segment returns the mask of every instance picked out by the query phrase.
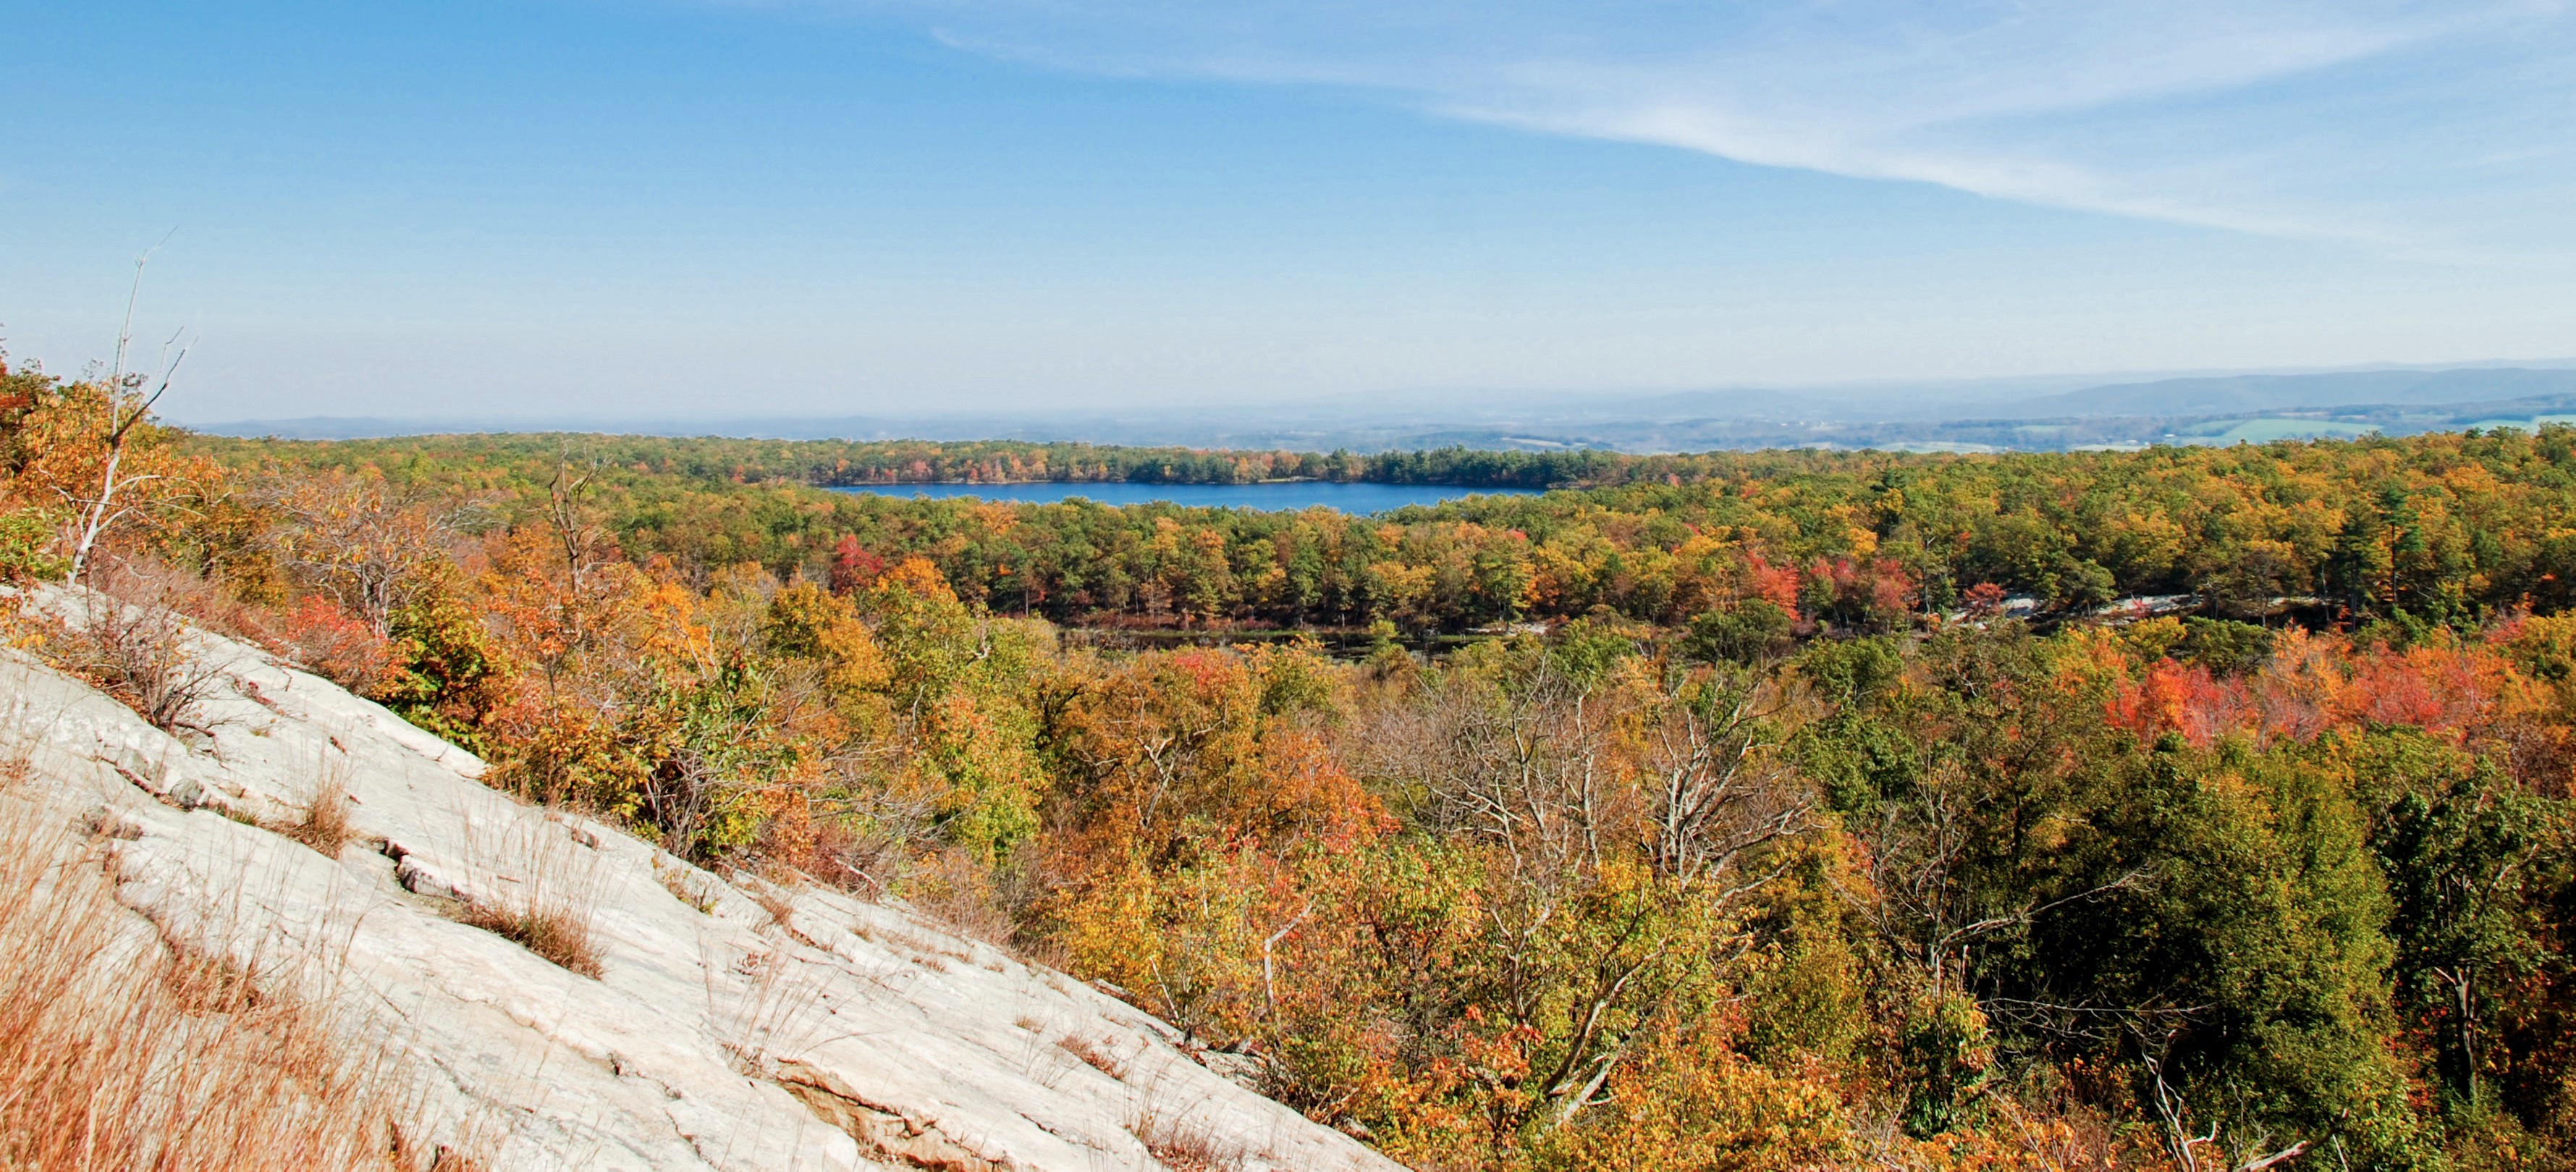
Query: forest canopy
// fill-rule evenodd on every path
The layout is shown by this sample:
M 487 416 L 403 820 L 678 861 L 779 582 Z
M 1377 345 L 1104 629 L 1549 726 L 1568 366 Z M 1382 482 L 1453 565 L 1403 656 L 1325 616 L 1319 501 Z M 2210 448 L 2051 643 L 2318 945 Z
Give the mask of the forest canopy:
M 1074 624 L 1111 616 L 1198 626 L 1357 626 L 1389 621 L 1408 631 L 1446 631 L 1609 610 L 1638 621 L 1676 627 L 1732 598 L 1772 593 L 1807 621 L 1845 629 L 1896 629 L 1919 613 L 1961 611 L 1982 586 L 2061 612 L 2136 596 L 2193 595 L 2216 616 L 2253 620 L 2297 608 L 2317 622 L 2476 620 L 2522 606 L 2552 613 L 2568 602 L 2576 495 L 2570 464 L 2576 430 L 2555 428 L 2336 442 L 1964 456 L 1788 451 L 1667 456 L 1430 452 L 1364 458 L 1447 484 L 1501 483 L 1431 469 L 1523 468 L 1536 483 L 1588 485 L 1534 497 L 1486 496 L 1363 519 L 1332 512 L 930 501 L 812 491 L 814 485 L 857 481 L 820 462 L 827 445 L 628 437 L 490 436 L 312 443 L 187 438 L 179 448 L 234 470 L 374 476 L 391 491 L 437 498 L 505 528 L 545 514 L 548 485 L 575 478 L 625 553 L 698 570 L 755 561 L 777 576 L 825 579 L 845 537 L 874 558 L 924 556 L 970 602 Z M 1080 449 L 1093 469 L 1144 468 L 1164 450 L 994 444 L 923 445 L 913 462 L 945 471 L 1023 458 L 1060 471 L 1075 466 L 1054 449 Z M 1194 453 L 1221 466 L 1289 460 L 1272 454 Z M 874 445 L 889 462 L 907 445 Z

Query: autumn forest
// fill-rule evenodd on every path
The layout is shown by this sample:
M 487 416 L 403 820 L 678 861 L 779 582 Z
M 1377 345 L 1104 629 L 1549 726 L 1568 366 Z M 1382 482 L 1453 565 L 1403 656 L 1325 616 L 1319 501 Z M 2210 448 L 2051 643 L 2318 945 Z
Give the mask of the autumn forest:
M 491 786 L 618 820 L 687 859 L 921 907 L 973 935 L 1105 986 L 1250 1069 L 1267 1094 L 1418 1169 L 2543 1169 L 2576 1166 L 2576 429 L 2088 453 L 1242 453 L 1028 444 L 858 444 L 526 434 L 293 443 L 198 436 L 150 418 L 143 386 L 0 369 L 0 575 L 85 585 L 255 642 L 482 756 Z M 890 480 L 1232 483 L 1297 477 L 1546 489 L 1379 514 L 921 500 L 828 491 Z M 17 616 L 0 635 L 175 721 L 178 709 L 82 642 Z

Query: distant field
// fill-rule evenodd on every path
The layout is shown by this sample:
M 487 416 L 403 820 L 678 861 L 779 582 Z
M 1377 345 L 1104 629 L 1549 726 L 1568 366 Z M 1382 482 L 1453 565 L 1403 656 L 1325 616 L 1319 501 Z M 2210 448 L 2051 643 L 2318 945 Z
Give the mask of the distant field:
M 2326 438 L 2348 438 L 2378 433 L 2380 425 L 2327 420 L 2268 418 L 2243 421 L 2217 433 L 2182 437 L 2189 444 L 2226 445 L 2238 443 L 2264 443 L 2282 440 Z
M 2527 418 L 2505 418 L 2481 420 L 2464 426 L 2468 428 L 2487 429 L 2502 427 L 2536 431 L 2540 426 L 2551 424 L 2576 424 L 2576 414 L 2548 414 Z
M 1988 444 L 1951 441 L 1921 440 L 1872 445 L 1878 450 L 1918 454 L 1985 454 L 1999 452 L 2007 449 Z

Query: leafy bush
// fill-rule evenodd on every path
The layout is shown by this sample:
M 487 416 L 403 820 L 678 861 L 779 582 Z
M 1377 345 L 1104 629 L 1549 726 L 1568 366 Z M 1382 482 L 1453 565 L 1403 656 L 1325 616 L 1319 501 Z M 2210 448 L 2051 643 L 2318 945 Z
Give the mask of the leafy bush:
M 0 579 L 17 578 L 58 579 L 68 570 L 68 561 L 52 552 L 60 526 L 60 518 L 51 512 L 37 509 L 18 509 L 0 513 Z
M 132 602 L 100 590 L 82 596 L 80 613 L 50 642 L 49 653 L 68 667 L 90 679 L 156 726 L 168 731 L 204 731 L 202 705 L 224 683 L 224 666 L 204 654 L 200 639 L 184 615 L 166 606 Z
M 1705 613 L 1693 619 L 1683 646 L 1685 653 L 1699 659 L 1753 665 L 1781 652 L 1790 646 L 1795 620 L 1787 610 L 1767 600 L 1756 598 L 1744 600 L 1732 607 Z

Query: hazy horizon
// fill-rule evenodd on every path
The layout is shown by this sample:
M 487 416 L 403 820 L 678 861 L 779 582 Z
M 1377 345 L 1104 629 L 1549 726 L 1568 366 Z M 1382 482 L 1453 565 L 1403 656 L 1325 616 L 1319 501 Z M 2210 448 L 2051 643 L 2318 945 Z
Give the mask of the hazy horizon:
M 2576 369 L 2576 357 L 2515 362 L 2167 371 L 2087 372 L 1973 380 L 1878 380 L 1854 383 L 1686 388 L 1610 388 L 1577 398 L 1560 391 L 1505 391 L 1465 388 L 1267 398 L 1220 404 L 1144 403 L 951 409 L 934 405 L 889 403 L 876 410 L 773 412 L 704 403 L 699 410 L 659 413 L 383 411 L 218 419 L 182 408 L 170 417 L 186 426 L 225 429 L 268 423 L 371 421 L 422 427 L 451 424 L 507 431 L 616 430 L 621 426 L 652 428 L 857 421 L 956 423 L 1022 419 L 1037 427 L 1056 421 L 1193 418 L 1240 414 L 1248 424 L 1290 424 L 1321 419 L 1462 423 L 1540 412 L 1562 416 L 1597 412 L 1621 418 L 1660 402 L 1680 401 L 1724 416 L 1729 405 L 1808 399 L 1818 405 L 1820 417 L 1939 418 L 2096 389 L 2227 378 L 2277 379 L 2335 374 L 2548 371 Z

